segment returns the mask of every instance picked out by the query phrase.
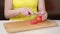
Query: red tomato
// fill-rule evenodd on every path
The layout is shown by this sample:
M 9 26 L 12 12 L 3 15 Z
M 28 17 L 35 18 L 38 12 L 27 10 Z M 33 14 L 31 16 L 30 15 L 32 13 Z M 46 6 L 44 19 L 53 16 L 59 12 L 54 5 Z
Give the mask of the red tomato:
M 36 20 L 32 20 L 31 19 L 30 24 L 37 24 L 39 22 Z
M 42 22 L 42 16 L 40 16 L 40 22 Z
M 36 20 L 39 22 L 42 22 L 42 16 L 36 16 Z

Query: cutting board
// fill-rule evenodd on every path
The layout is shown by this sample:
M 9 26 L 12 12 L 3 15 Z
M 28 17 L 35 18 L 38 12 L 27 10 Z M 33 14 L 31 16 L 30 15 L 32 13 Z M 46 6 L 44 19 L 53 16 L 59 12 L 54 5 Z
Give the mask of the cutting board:
M 50 21 L 52 20 L 47 20 L 41 23 L 35 24 L 33 24 L 33 25 L 28 22 L 30 21 L 19 21 L 11 22 L 7 23 L 9 22 L 5 23 L 4 24 L 5 28 L 7 32 L 11 33 L 16 32 L 20 32 L 30 30 L 40 29 L 48 27 L 52 27 L 57 26 L 57 23 L 55 22 Z

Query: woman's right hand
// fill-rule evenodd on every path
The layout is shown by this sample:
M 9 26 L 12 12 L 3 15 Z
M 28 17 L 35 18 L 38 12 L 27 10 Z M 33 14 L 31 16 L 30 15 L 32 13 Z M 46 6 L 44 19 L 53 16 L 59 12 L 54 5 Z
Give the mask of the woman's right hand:
M 30 14 L 28 13 L 33 14 L 33 13 L 29 8 L 23 7 L 25 8 L 20 8 L 16 10 L 19 11 L 22 15 L 27 16 Z

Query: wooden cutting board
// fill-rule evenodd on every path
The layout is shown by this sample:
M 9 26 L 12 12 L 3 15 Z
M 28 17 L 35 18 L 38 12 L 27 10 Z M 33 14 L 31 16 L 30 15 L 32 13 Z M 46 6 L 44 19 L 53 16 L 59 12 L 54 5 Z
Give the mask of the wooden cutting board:
M 6 31 L 10 33 L 14 32 L 18 32 L 30 30 L 39 29 L 49 27 L 57 26 L 57 23 L 55 22 L 50 21 L 52 20 L 47 20 L 41 23 L 35 24 L 33 25 L 28 22 L 30 21 L 19 21 L 6 23 L 4 24 Z

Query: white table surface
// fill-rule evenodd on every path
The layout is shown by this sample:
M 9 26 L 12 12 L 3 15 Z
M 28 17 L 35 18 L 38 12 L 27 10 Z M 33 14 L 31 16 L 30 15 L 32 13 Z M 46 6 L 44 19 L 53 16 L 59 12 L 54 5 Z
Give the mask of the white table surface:
M 57 27 L 47 28 L 34 30 L 27 31 L 16 33 L 12 33 L 15 34 L 60 34 L 60 24 L 60 20 L 53 20 L 51 21 L 56 21 L 56 22 L 59 26 Z M 4 27 L 4 23 L 6 22 L 10 22 L 9 21 L 0 21 L 0 34 L 8 34 L 5 29 Z

